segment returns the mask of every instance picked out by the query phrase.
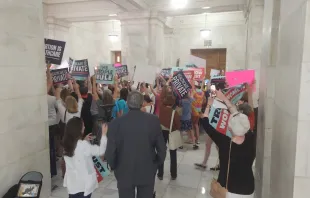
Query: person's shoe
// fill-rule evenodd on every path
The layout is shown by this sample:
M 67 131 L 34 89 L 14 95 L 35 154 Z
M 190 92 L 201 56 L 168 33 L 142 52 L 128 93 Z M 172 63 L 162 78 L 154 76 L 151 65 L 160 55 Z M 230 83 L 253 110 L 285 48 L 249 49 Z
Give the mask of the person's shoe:
M 163 179 L 163 177 L 161 176 L 157 176 L 160 181 L 164 180 Z
M 195 141 L 197 142 L 195 143 L 199 145 L 201 143 L 199 141 Z
M 195 150 L 199 149 L 199 147 L 196 143 L 195 145 L 194 143 L 193 148 Z
M 209 169 L 212 171 L 219 171 L 220 170 L 220 166 L 218 165 L 212 168 Z
M 202 164 L 197 163 L 193 164 L 197 167 L 196 168 L 204 169 L 204 171 L 207 167 L 207 166 L 201 163 Z
M 183 149 L 185 147 L 182 146 L 180 147 L 179 148 L 179 149 Z
M 172 182 L 173 181 L 176 180 L 177 177 L 171 177 Z

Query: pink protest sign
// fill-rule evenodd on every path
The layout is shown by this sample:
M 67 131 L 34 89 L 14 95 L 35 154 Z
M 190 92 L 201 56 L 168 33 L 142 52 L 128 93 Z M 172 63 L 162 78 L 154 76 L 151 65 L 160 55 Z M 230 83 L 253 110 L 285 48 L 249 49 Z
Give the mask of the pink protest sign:
M 123 65 L 120 63 L 116 63 L 115 62 L 114 67 L 119 67 Z
M 255 70 L 240 70 L 238 71 L 234 71 L 226 72 L 226 80 L 230 87 L 231 87 L 245 83 L 247 83 L 251 84 L 255 79 Z

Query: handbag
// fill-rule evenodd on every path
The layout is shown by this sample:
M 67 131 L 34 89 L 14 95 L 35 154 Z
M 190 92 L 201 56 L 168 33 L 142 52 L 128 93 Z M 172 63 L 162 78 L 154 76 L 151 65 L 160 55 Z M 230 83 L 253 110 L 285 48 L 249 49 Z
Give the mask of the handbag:
M 174 121 L 174 117 L 176 110 L 173 110 L 171 118 L 169 134 L 169 149 L 171 150 L 175 150 L 183 145 L 183 140 L 181 136 L 181 134 L 179 130 L 172 131 L 173 121 Z
M 228 181 L 229 177 L 230 165 L 231 152 L 232 140 L 230 143 L 229 155 L 227 171 L 226 183 L 226 187 L 222 187 L 220 183 L 215 179 L 212 180 L 211 184 L 211 188 L 210 193 L 211 197 L 216 198 L 226 198 L 226 194 L 228 193 Z

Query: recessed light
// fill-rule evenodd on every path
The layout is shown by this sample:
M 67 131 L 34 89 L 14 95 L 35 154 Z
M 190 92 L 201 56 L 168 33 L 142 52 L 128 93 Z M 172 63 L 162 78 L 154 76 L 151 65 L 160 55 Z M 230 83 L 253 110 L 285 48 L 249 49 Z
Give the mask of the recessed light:
M 109 14 L 110 18 L 111 17 L 117 16 L 117 14 Z
M 212 7 L 207 6 L 206 7 L 202 7 L 202 9 L 210 9 Z
M 188 0 L 171 0 L 171 6 L 175 9 L 181 9 L 185 8 L 188 2 Z

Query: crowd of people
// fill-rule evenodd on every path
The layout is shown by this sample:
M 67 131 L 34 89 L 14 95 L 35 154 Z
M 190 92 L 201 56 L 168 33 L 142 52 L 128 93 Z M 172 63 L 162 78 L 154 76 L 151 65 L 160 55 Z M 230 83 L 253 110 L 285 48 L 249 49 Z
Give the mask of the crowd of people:
M 164 174 L 164 164 L 169 136 L 172 131 L 180 130 L 184 138 L 184 144 L 191 144 L 193 150 L 199 149 L 200 125 L 206 133 L 206 148 L 203 162 L 194 164 L 197 168 L 206 169 L 212 143 L 215 142 L 219 155 L 219 164 L 213 170 L 220 170 L 218 180 L 214 183 L 226 188 L 228 198 L 252 198 L 254 191 L 254 178 L 252 170 L 252 165 L 255 158 L 256 125 L 252 101 L 252 92 L 251 85 L 247 85 L 247 92 L 236 106 L 227 99 L 220 89 L 210 91 L 210 86 L 198 81 L 192 81 L 192 90 L 183 98 L 179 98 L 175 95 L 171 86 L 172 78 L 166 79 L 160 76 L 155 79 L 153 85 L 143 82 L 136 84 L 115 77 L 113 85 L 102 85 L 97 83 L 94 76 L 82 81 L 69 78 L 67 85 L 53 85 L 51 74 L 48 65 L 47 74 L 48 109 L 49 128 L 51 173 L 52 177 L 57 175 L 56 161 L 60 161 L 65 188 L 67 187 L 70 198 L 90 198 L 98 184 L 92 157 L 99 156 L 108 163 L 117 180 L 120 198 L 150 198 L 154 196 L 154 187 L 156 175 L 159 180 L 163 180 Z M 209 111 L 215 98 L 223 102 L 227 107 L 231 114 L 228 127 L 232 134 L 231 138 L 217 132 L 209 123 Z M 170 172 L 171 180 L 177 180 L 177 148 L 170 151 Z

